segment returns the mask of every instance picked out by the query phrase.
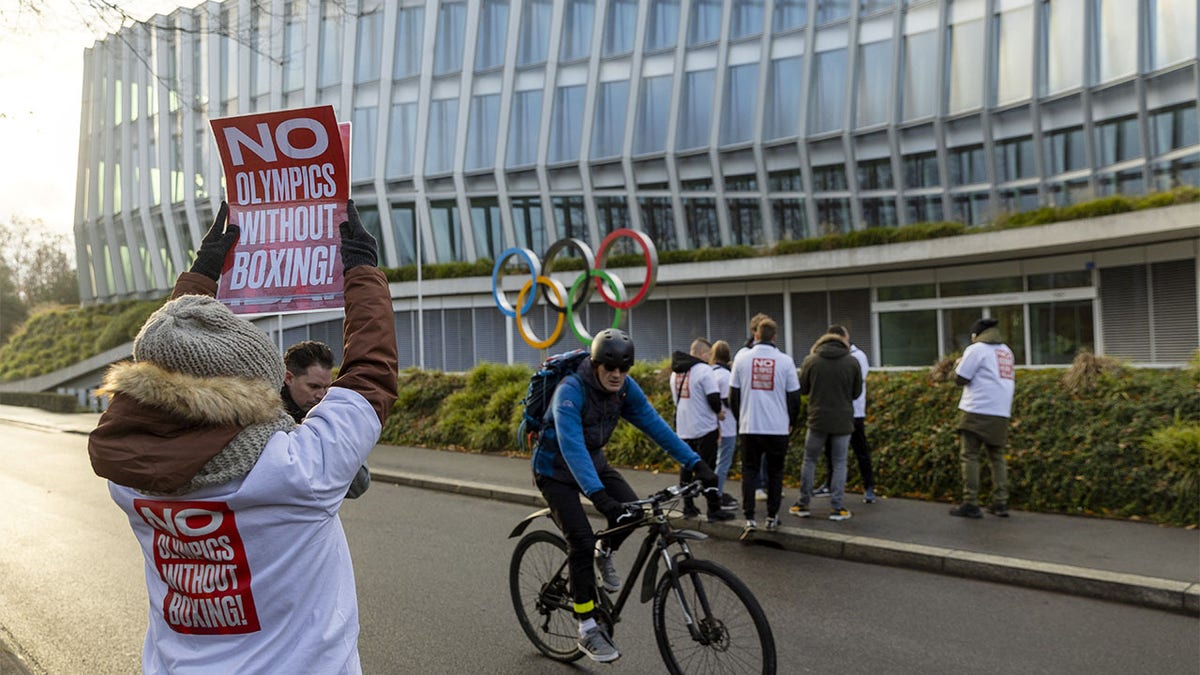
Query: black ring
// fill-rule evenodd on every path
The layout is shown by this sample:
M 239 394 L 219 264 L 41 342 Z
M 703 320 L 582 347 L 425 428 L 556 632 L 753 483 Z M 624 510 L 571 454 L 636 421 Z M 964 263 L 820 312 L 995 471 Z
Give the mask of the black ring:
M 572 248 L 580 254 L 584 261 L 585 268 L 583 274 L 588 276 L 595 267 L 595 257 L 593 252 L 587 244 L 578 238 L 565 238 L 555 241 L 546 252 L 542 264 L 541 275 L 549 277 L 553 269 L 554 257 L 565 248 Z M 582 291 L 579 298 L 569 300 L 571 312 L 576 313 L 588 300 L 592 291 L 592 284 L 584 282 Z M 543 284 L 542 293 L 547 305 L 560 314 L 566 312 L 566 306 L 561 307 L 555 304 L 550 294 L 549 288 Z

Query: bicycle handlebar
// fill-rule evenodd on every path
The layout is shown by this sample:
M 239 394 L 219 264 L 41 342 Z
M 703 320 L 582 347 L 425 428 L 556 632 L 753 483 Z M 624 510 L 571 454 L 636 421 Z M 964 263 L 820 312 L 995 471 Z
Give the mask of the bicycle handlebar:
M 700 494 L 703 489 L 703 484 L 698 480 L 685 485 L 672 485 L 651 495 L 647 498 L 625 503 L 626 507 L 634 507 L 651 506 L 682 497 L 694 497 Z

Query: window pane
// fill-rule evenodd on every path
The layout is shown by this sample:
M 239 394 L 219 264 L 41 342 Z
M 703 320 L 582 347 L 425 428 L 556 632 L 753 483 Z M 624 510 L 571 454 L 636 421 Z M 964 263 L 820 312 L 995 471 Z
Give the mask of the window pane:
M 814 75 L 815 82 L 810 93 L 811 105 L 809 112 L 809 133 L 819 133 L 843 129 L 843 119 L 845 95 L 845 81 L 846 49 L 842 48 L 816 54 L 816 71 Z
M 798 240 L 808 237 L 804 199 L 778 199 L 771 202 L 772 212 L 776 229 L 781 240 Z
M 352 150 L 351 154 L 352 170 L 352 180 L 356 182 L 370 179 L 374 177 L 377 116 L 377 107 L 370 107 L 358 108 L 354 109 L 352 124 Z
M 1197 110 L 1194 104 L 1189 103 L 1184 106 L 1154 114 L 1152 118 L 1152 129 L 1154 149 L 1154 154 L 1163 154 L 1175 149 L 1193 146 L 1200 143 L 1200 126 L 1197 122 Z
M 731 16 L 730 40 L 762 33 L 763 24 L 763 0 L 741 0 L 732 4 Z
M 664 149 L 668 114 L 670 102 L 672 75 L 643 79 L 636 122 L 634 148 L 634 152 L 638 154 L 660 151 Z
M 544 251 L 546 247 L 546 237 L 541 208 L 540 199 L 535 197 L 513 197 L 511 201 L 512 207 L 513 222 L 518 246 L 528 248 L 534 251 Z
M 389 130 L 387 164 L 387 177 L 392 178 L 412 175 L 412 160 L 415 149 L 415 142 L 417 107 L 415 103 L 393 104 L 391 111 Z
M 290 92 L 303 88 L 304 44 L 303 34 L 306 4 L 302 1 L 294 1 L 287 4 L 285 8 L 286 17 L 284 25 L 284 55 L 283 78 L 284 92 Z M 322 19 L 322 41 L 321 58 L 325 59 L 325 51 L 324 44 L 325 20 Z M 323 84 L 326 73 L 322 68 L 321 75 Z
M 399 265 L 407 265 L 414 264 L 416 259 L 415 252 L 415 205 L 408 203 L 403 204 L 393 204 L 391 211 L 391 223 L 397 246 L 399 259 L 395 262 Z
M 848 233 L 852 228 L 849 199 L 841 198 L 833 199 L 816 199 L 818 221 L 815 236 L 821 236 L 829 234 Z
M 583 197 L 553 197 L 552 201 L 558 238 L 577 238 L 586 242 L 589 238 L 586 212 Z M 571 250 L 563 252 L 571 257 L 579 257 L 576 252 Z
M 382 25 L 383 14 L 381 10 L 377 10 L 370 13 L 359 16 L 357 27 L 355 82 L 359 83 L 378 80 L 380 72 Z
M 707 198 L 698 199 L 684 199 L 683 203 L 685 211 L 685 227 L 687 231 L 688 241 L 684 243 L 683 248 L 692 249 L 716 247 L 721 245 L 719 225 L 715 201 Z
M 597 197 L 595 199 L 600 236 L 603 237 L 618 229 L 631 227 L 628 205 L 623 197 Z
M 430 107 L 425 172 L 430 173 L 449 172 L 453 166 L 456 135 L 457 107 L 458 99 L 433 100 Z
M 984 161 L 984 150 L 982 144 L 965 148 L 951 149 L 949 153 L 949 164 L 950 182 L 952 186 L 959 186 L 987 181 L 986 167 Z
M 979 318 L 983 316 L 984 308 L 980 307 L 966 307 L 942 310 L 942 316 L 944 327 L 944 335 L 943 354 L 952 354 L 961 352 L 971 344 L 970 335 L 970 329 Z
M 610 56 L 627 53 L 632 50 L 637 16 L 637 0 L 609 0 L 603 44 L 603 56 Z
M 494 261 L 504 249 L 501 214 L 499 204 L 496 199 L 473 199 L 470 203 L 472 231 L 474 235 L 476 250 L 476 255 L 480 258 L 486 258 Z
M 675 226 L 671 199 L 667 197 L 644 197 L 639 200 L 642 218 L 642 229 L 655 243 L 659 250 L 676 250 Z
M 818 24 L 821 24 L 847 18 L 850 13 L 851 4 L 850 0 L 817 0 L 816 20 Z
M 1136 115 L 1098 125 L 1100 164 L 1107 165 L 1141 156 L 1141 144 Z
M 1033 50 L 1030 43 L 1030 36 L 1033 30 L 1033 10 L 1031 6 L 1001 13 L 997 19 L 998 45 L 997 67 L 998 71 L 996 99 L 1000 105 L 1030 98 L 1032 93 L 1032 84 Z
M 1095 352 L 1093 306 L 1090 300 L 1083 301 L 1031 304 L 1029 308 L 1032 363 L 1036 365 L 1053 364 L 1070 364 L 1081 351 Z
M 690 10 L 688 44 L 693 45 L 716 41 L 720 35 L 722 6 L 721 0 L 694 0 Z
M 649 11 L 647 30 L 645 40 L 645 48 L 646 52 L 672 48 L 676 45 L 679 19 L 679 0 L 652 0 Z
M 734 245 L 758 245 L 762 243 L 763 229 L 761 219 L 760 201 L 756 199 L 727 199 L 729 214 L 729 223 Z
M 1002 141 L 997 142 L 995 147 L 996 169 L 996 179 L 999 183 L 1036 176 L 1035 161 L 1033 153 L 1033 141 L 1031 137 Z
M 549 38 L 552 3 L 548 0 L 527 0 L 521 18 L 521 27 L 517 58 L 518 66 L 546 62 Z
M 1080 27 L 1085 25 L 1084 0 L 1056 0 L 1044 4 L 1048 13 L 1046 46 L 1048 51 L 1046 67 L 1046 85 L 1048 93 L 1052 93 L 1083 86 L 1084 61 L 1083 54 L 1084 42 L 1081 38 Z
M 805 26 L 806 20 L 807 0 L 776 0 L 774 9 L 773 30 L 777 32 L 782 32 Z
M 342 16 L 342 4 L 330 0 L 323 3 L 320 30 L 319 78 L 318 85 L 322 87 L 337 83 L 341 78 L 342 28 L 341 22 Z
M 466 9 L 465 4 L 444 2 L 439 9 L 437 28 L 437 35 L 434 45 L 434 74 L 444 74 L 461 70 L 465 35 L 465 21 Z
M 504 62 L 507 26 L 508 22 L 508 0 L 483 0 L 480 9 L 478 40 L 475 66 L 475 70 L 484 70 L 501 66 Z
M 886 122 L 889 118 L 888 103 L 892 80 L 891 69 L 892 60 L 891 56 L 892 44 L 890 40 L 860 45 L 859 62 L 857 123 L 860 127 Z
M 938 338 L 936 309 L 905 312 L 889 312 L 879 314 L 880 354 L 881 366 L 926 366 L 934 364 L 938 358 L 937 340 Z
M 764 134 L 767 139 L 774 139 L 796 136 L 798 132 L 801 92 L 796 83 L 801 81 L 803 73 L 803 57 L 797 57 L 773 60 L 770 65 L 764 126 Z
M 495 162 L 500 99 L 500 94 L 474 96 L 470 113 L 466 162 L 466 169 L 480 169 L 493 167 Z
M 904 75 L 904 119 L 911 119 L 934 115 L 937 109 L 937 87 L 936 77 L 930 75 L 937 72 L 937 35 L 936 30 L 905 36 Z
M 582 128 L 585 97 L 585 85 L 558 88 L 554 104 L 549 153 L 549 161 L 554 162 L 574 161 L 578 159 Z
M 560 58 L 564 61 L 569 61 L 585 58 L 588 54 L 590 49 L 594 16 L 594 0 L 569 0 L 566 5 Z
M 898 223 L 898 218 L 895 206 L 895 200 L 891 197 L 884 198 L 869 198 L 863 199 L 861 204 L 863 227 L 895 227 Z
M 541 89 L 515 93 L 513 98 L 508 149 L 507 167 L 532 164 L 536 162 L 542 93 Z
M 1177 62 L 1195 58 L 1197 54 L 1196 47 L 1197 4 L 1194 0 L 1151 0 L 1152 13 L 1151 26 L 1153 34 L 1152 46 L 1153 68 L 1157 69 Z
M 612 82 L 601 83 L 599 87 L 595 113 L 591 154 L 592 158 L 597 158 L 617 156 L 621 154 L 624 137 L 626 109 L 629 86 L 628 81 L 621 80 Z
M 890 158 L 882 158 L 875 160 L 863 161 L 858 163 L 858 186 L 860 190 L 882 190 L 894 188 Z
M 1077 128 L 1058 131 L 1048 134 L 1044 137 L 1047 148 L 1048 173 L 1055 174 L 1085 168 L 1086 164 L 1083 129 Z
M 984 76 L 983 60 L 984 23 L 981 19 L 951 26 L 948 34 L 950 65 L 949 70 L 949 109 L 951 113 L 981 107 Z
M 1033 291 L 1067 288 L 1092 287 L 1092 273 L 1086 269 L 1077 271 L 1036 274 L 1027 276 L 1028 290 Z
M 984 279 L 977 279 L 949 282 L 940 282 L 941 297 L 953 297 L 1020 292 L 1024 290 L 1022 278 L 1018 276 Z
M 917 284 L 889 287 L 880 287 L 876 289 L 877 300 L 881 302 L 911 300 L 917 299 L 932 298 L 936 297 L 936 285 L 932 283 L 926 284 Z
M 1099 0 L 1100 5 L 1099 18 L 1100 22 L 1099 51 L 1100 81 L 1106 81 L 1133 74 L 1137 67 L 1137 30 L 1138 22 L 1130 19 L 1139 15 L 1138 0 Z M 1193 21 L 1192 28 L 1194 38 L 1195 23 Z
M 937 222 L 944 220 L 944 212 L 941 196 L 908 197 L 905 201 L 908 223 Z
M 830 165 L 828 166 L 813 167 L 812 172 L 813 187 L 814 191 L 843 191 L 848 189 L 848 185 L 846 177 L 845 168 L 841 165 Z
M 435 201 L 430 203 L 430 215 L 437 262 L 448 262 L 465 260 L 465 255 L 461 234 L 459 214 L 456 201 L 451 200 Z
M 407 7 L 398 9 L 395 45 L 395 54 L 394 77 L 398 79 L 417 75 L 420 71 L 422 47 L 424 13 L 422 7 Z
M 745 64 L 728 68 L 727 75 L 725 97 L 722 114 L 721 144 L 731 144 L 750 140 L 753 134 L 757 95 L 758 63 Z
M 683 88 L 677 139 L 677 147 L 681 150 L 704 147 L 708 145 L 711 125 L 711 113 L 713 105 L 713 90 L 715 78 L 715 70 L 686 72 Z

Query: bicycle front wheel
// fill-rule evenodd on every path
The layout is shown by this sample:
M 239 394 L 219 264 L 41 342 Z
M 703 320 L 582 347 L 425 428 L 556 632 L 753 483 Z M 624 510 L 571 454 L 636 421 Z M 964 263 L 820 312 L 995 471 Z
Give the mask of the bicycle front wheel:
M 550 658 L 564 662 L 572 662 L 583 656 L 577 645 L 578 632 L 569 585 L 567 566 L 567 544 L 559 535 L 543 530 L 536 530 L 524 536 L 519 542 L 513 554 L 510 565 L 510 591 L 517 618 L 524 632 L 537 649 Z
M 670 673 L 717 673 L 774 674 L 776 670 L 776 655 L 774 639 L 764 611 L 746 585 L 727 569 L 709 561 L 689 559 L 679 563 L 679 593 L 672 582 L 670 573 L 665 574 L 657 586 L 653 607 L 654 630 L 661 655 Z M 694 630 L 689 629 L 688 616 L 692 619 Z

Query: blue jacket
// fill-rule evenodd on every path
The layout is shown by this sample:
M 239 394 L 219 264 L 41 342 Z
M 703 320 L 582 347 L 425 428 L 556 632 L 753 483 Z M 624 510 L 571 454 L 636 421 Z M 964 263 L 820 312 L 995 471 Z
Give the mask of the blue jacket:
M 691 468 L 701 459 L 686 443 L 679 438 L 650 404 L 644 393 L 631 376 L 627 377 L 621 391 L 614 393 L 605 391 L 595 378 L 590 358 L 585 358 L 576 372 L 564 378 L 553 395 L 538 444 L 533 453 L 533 466 L 535 474 L 578 486 L 585 495 L 590 495 L 604 487 L 597 474 L 608 464 L 603 451 L 620 418 L 624 418 L 648 436 L 686 468 Z

